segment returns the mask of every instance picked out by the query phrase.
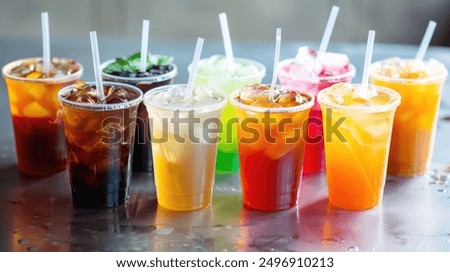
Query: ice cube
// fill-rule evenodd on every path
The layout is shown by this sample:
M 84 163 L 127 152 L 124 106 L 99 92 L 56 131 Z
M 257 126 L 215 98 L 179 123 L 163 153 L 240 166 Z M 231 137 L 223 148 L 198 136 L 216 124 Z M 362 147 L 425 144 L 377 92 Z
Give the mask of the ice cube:
M 445 73 L 445 66 L 440 62 L 435 59 L 431 58 L 430 58 L 428 62 L 425 70 L 427 75 L 431 77 L 437 76 L 442 74 Z
M 370 137 L 378 141 L 384 139 L 389 136 L 390 123 L 388 118 L 384 118 L 386 119 L 378 120 L 374 120 L 371 122 L 366 123 L 363 127 L 364 127 L 364 131 L 370 135 Z
M 258 69 L 255 66 L 251 65 L 244 65 L 240 67 L 238 67 L 235 71 L 235 75 L 238 76 L 248 76 L 253 75 L 258 73 Z
M 185 95 L 185 88 L 184 88 L 180 86 L 173 86 L 175 87 L 171 87 L 167 92 L 168 95 L 173 99 L 177 101 L 180 100 L 184 99 Z
M 257 100 L 250 104 L 252 106 L 254 106 L 266 108 L 281 108 L 282 106 L 275 102 L 271 101 L 270 101 L 266 98 L 258 100 Z
M 322 73 L 328 76 L 334 75 L 338 75 L 346 73 L 348 71 L 350 62 L 348 56 L 344 54 L 334 53 L 330 52 L 326 52 L 321 59 L 323 67 L 322 69 Z
M 48 117 L 50 116 L 50 112 L 42 106 L 36 101 L 29 104 L 24 107 L 22 112 L 26 117 L 39 118 L 43 118 Z
M 289 74 L 293 77 L 297 79 L 309 81 L 314 81 L 315 78 L 317 78 L 315 73 L 314 70 L 314 66 L 310 64 L 304 63 L 295 63 L 291 65 L 289 72 Z
M 264 99 L 262 98 L 267 97 L 268 93 L 269 87 L 265 85 L 254 84 L 242 88 L 239 93 L 239 98 L 240 102 L 247 104 L 250 104 L 257 100 Z
M 18 66 L 12 69 L 11 72 L 12 75 L 20 77 L 25 77 L 33 71 L 35 67 L 34 64 L 23 63 Z

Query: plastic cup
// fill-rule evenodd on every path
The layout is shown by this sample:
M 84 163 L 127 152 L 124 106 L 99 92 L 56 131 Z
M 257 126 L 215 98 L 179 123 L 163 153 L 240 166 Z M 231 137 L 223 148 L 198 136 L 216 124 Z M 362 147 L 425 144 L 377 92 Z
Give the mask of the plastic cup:
M 216 171 L 220 173 L 237 173 L 239 170 L 239 160 L 235 121 L 236 114 L 232 105 L 228 103 L 223 110 L 221 120 L 223 128 L 219 136 L 216 166 Z M 251 84 L 260 83 L 266 72 L 265 66 L 259 62 L 248 59 L 240 58 L 236 58 L 233 60 L 237 63 L 252 65 L 256 67 L 258 72 L 252 75 L 238 76 L 235 75 L 231 77 L 225 73 L 223 74 L 204 74 L 201 69 L 198 70 L 194 84 L 207 86 L 213 89 L 219 90 L 223 92 L 228 96 L 235 90 Z M 200 68 L 208 63 L 208 59 L 203 59 L 199 61 L 198 67 Z M 190 71 L 190 65 L 187 70 Z
M 167 91 L 176 86 L 186 88 L 186 85 L 170 85 L 156 88 L 145 94 L 144 99 L 150 118 L 155 183 L 158 203 L 163 207 L 170 210 L 185 211 L 196 210 L 206 207 L 211 201 L 214 181 L 217 145 L 217 135 L 220 117 L 227 100 L 226 96 L 217 91 L 216 93 L 225 99 L 218 103 L 200 106 L 188 106 L 181 109 L 174 108 L 169 105 L 165 106 L 153 101 L 155 95 Z M 198 120 L 194 123 L 176 125 L 170 121 L 177 116 L 185 120 L 192 117 Z M 216 125 L 217 131 L 209 134 L 210 139 L 205 139 L 206 128 Z M 189 136 L 192 128 L 197 139 Z
M 61 107 L 57 98 L 57 92 L 65 86 L 72 84 L 83 75 L 83 67 L 78 63 L 75 64 L 79 67 L 78 71 L 70 75 L 51 78 L 29 78 L 19 77 L 11 74 L 11 70 L 25 63 L 35 63 L 43 59 L 41 58 L 28 58 L 11 62 L 3 67 L 2 72 L 8 91 L 12 120 L 14 131 L 19 171 L 25 175 L 38 177 L 50 175 L 61 171 L 66 168 L 66 155 L 63 122 L 59 111 Z
M 278 108 L 270 108 L 255 106 L 250 106 L 240 102 L 236 98 L 241 90 L 237 90 L 230 95 L 230 102 L 234 106 L 238 119 L 237 133 L 239 150 L 241 184 L 243 195 L 243 203 L 247 208 L 265 211 L 274 211 L 288 209 L 296 205 L 298 200 L 297 196 L 300 188 L 304 153 L 307 124 L 310 110 L 314 103 L 313 95 L 306 92 L 301 93 L 311 99 L 309 102 L 298 106 Z M 268 124 L 264 121 L 271 118 L 274 123 Z
M 370 80 L 373 84 L 390 88 L 400 93 L 403 103 L 399 106 L 395 117 L 388 166 L 388 174 L 400 176 L 414 176 L 426 174 L 430 165 L 434 144 L 439 110 L 439 106 L 443 84 L 447 77 L 448 72 L 428 78 L 414 79 L 387 77 L 376 72 L 381 68 L 382 61 L 371 64 Z
M 153 172 L 151 142 L 149 128 L 147 111 L 143 103 L 141 103 L 138 109 L 135 142 L 133 154 L 132 172 Z M 149 77 L 134 77 L 136 78 L 116 76 L 106 73 L 102 70 L 110 64 L 115 62 L 117 60 L 113 59 L 106 62 L 101 65 L 102 75 L 103 79 L 109 81 L 123 83 L 133 85 L 141 89 L 144 94 L 150 90 L 162 86 L 172 84 L 173 80 L 177 74 L 177 67 L 174 63 L 169 64 L 173 69 L 168 73 L 161 75 Z
M 72 191 L 73 204 L 78 207 L 91 208 L 105 208 L 114 207 L 125 202 L 129 196 L 129 185 L 131 178 L 131 154 L 133 146 L 138 107 L 143 98 L 143 94 L 140 89 L 130 85 L 113 82 L 103 82 L 104 86 L 119 86 L 124 88 L 128 91 L 138 93 L 139 97 L 130 101 L 113 104 L 91 104 L 74 102 L 66 99 L 62 96 L 72 90 L 75 86 L 69 86 L 59 91 L 58 98 L 61 102 L 65 129 L 69 175 Z M 96 83 L 87 83 L 92 86 Z
M 317 98 L 321 106 L 324 123 L 326 172 L 328 186 L 329 202 L 336 207 L 349 210 L 364 210 L 372 208 L 379 204 L 382 199 L 386 175 L 387 160 L 395 111 L 400 103 L 400 94 L 390 89 L 382 87 L 377 87 L 377 92 L 389 95 L 391 100 L 388 104 L 377 106 L 345 105 L 333 104 L 326 98 L 326 94 L 333 91 L 332 87 L 323 90 L 319 93 Z M 349 85 L 344 84 L 343 88 Z
M 324 169 L 324 147 L 323 134 L 322 115 L 320 106 L 316 98 L 316 101 L 310 113 L 308 132 L 308 140 L 306 144 L 303 174 L 310 174 L 322 172 Z M 288 73 L 288 67 L 296 62 L 294 58 L 284 60 L 279 63 L 279 71 L 278 75 L 281 85 L 289 89 L 300 91 L 308 91 L 317 97 L 318 92 L 337 83 L 350 83 L 355 74 L 355 67 L 350 64 L 350 70 L 346 73 L 336 76 L 330 76 L 318 77 L 314 80 L 307 80 L 295 77 Z

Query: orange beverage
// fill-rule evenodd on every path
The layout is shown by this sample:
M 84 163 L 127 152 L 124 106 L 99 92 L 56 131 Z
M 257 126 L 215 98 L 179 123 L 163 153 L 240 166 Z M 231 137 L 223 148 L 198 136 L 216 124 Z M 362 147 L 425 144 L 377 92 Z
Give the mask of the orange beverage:
M 30 58 L 12 62 L 4 66 L 2 72 L 7 86 L 15 138 L 19 169 L 21 173 L 31 176 L 46 176 L 64 170 L 66 166 L 66 152 L 63 122 L 60 112 L 60 105 L 57 98 L 57 92 L 65 86 L 72 84 L 81 77 L 84 68 L 78 63 L 70 59 L 52 58 L 50 74 L 46 76 L 42 71 L 42 58 Z
M 358 85 L 339 83 L 321 91 L 318 96 L 318 101 L 321 106 L 324 125 L 326 170 L 329 198 L 329 202 L 336 207 L 351 210 L 362 210 L 369 209 L 379 204 L 382 198 L 386 175 L 387 160 L 395 111 L 400 102 L 400 95 L 391 89 L 369 85 L 368 96 L 362 96 Z
M 230 100 L 235 108 L 239 123 L 237 127 L 238 147 L 241 173 L 241 182 L 243 194 L 243 201 L 245 206 L 252 209 L 267 211 L 273 211 L 287 209 L 296 205 L 298 193 L 300 187 L 308 121 L 310 110 L 314 103 L 314 97 L 308 93 L 302 93 L 285 89 L 281 87 L 275 89 L 273 99 L 269 100 L 269 85 L 254 84 L 235 91 L 231 96 Z
M 373 84 L 386 87 L 391 88 L 399 92 L 402 98 L 402 104 L 399 106 L 395 117 L 388 166 L 388 174 L 403 176 L 413 176 L 425 174 L 428 170 L 431 160 L 434 143 L 442 87 L 447 75 L 447 71 L 442 63 L 432 60 L 425 62 L 416 62 L 412 60 L 404 60 L 397 58 L 391 58 L 372 64 L 371 69 L 370 77 Z

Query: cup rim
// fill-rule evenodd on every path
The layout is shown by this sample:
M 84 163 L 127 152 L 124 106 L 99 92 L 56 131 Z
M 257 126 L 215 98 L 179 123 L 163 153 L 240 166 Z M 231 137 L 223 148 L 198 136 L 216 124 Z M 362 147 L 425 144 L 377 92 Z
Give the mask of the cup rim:
M 135 77 L 137 78 L 123 77 L 114 75 L 106 73 L 103 70 L 110 64 L 115 62 L 117 58 L 114 58 L 102 63 L 100 66 L 101 71 L 103 79 L 114 82 L 125 83 L 131 84 L 135 85 L 139 83 L 152 83 L 159 82 L 175 78 L 178 73 L 178 69 L 175 63 L 171 63 L 167 65 L 172 66 L 173 69 L 169 72 L 165 74 L 161 75 L 146 77 Z
M 396 78 L 383 75 L 380 74 L 376 72 L 376 69 L 380 67 L 382 62 L 388 59 L 389 58 L 386 58 L 373 63 L 370 65 L 369 72 L 370 77 L 379 80 L 387 82 L 392 82 L 396 83 L 416 85 L 417 84 L 424 84 L 441 81 L 445 81 L 446 80 L 448 75 L 448 71 L 444 65 L 445 72 L 443 74 L 436 76 L 424 78 L 409 79 L 407 78 Z M 405 58 L 401 60 L 409 61 L 413 61 L 413 59 Z M 426 63 L 429 62 L 425 60 L 422 62 Z
M 59 101 L 63 105 L 69 106 L 69 107 L 81 110 L 92 111 L 104 111 L 119 110 L 129 108 L 140 104 L 143 99 L 143 92 L 138 88 L 132 85 L 123 83 L 104 81 L 103 83 L 104 87 L 107 86 L 120 86 L 126 88 L 131 89 L 139 93 L 139 97 L 130 101 L 112 104 L 90 104 L 70 101 L 62 96 L 63 93 L 68 91 L 74 88 L 75 84 L 70 85 L 63 88 L 59 91 L 57 96 Z M 91 86 L 95 86 L 97 82 L 85 82 Z
M 297 112 L 305 110 L 313 107 L 315 100 L 314 95 L 307 91 L 291 90 L 296 92 L 309 97 L 311 99 L 307 103 L 296 106 L 290 107 L 274 108 L 270 108 L 247 105 L 236 100 L 237 95 L 241 89 L 237 89 L 231 93 L 230 98 L 230 103 L 235 107 L 254 112 L 265 112 L 269 111 L 271 113 L 286 113 Z M 280 85 L 277 85 L 276 88 L 285 88 Z M 266 84 L 261 84 L 264 85 Z
M 327 82 L 341 82 L 343 79 L 348 78 L 354 78 L 356 74 L 356 70 L 355 66 L 351 63 L 349 63 L 350 70 L 347 72 L 343 74 L 331 76 L 319 76 L 314 78 L 318 83 Z M 286 59 L 279 62 L 278 71 L 278 76 L 283 76 L 293 80 L 305 82 L 310 82 L 311 80 L 304 79 L 295 77 L 283 71 L 282 67 L 283 68 L 290 64 L 295 63 L 295 58 L 288 58 L 290 59 Z
M 48 83 L 55 84 L 69 81 L 79 79 L 83 75 L 84 69 L 80 62 L 70 58 L 60 57 L 52 57 L 52 59 L 59 59 L 75 61 L 76 64 L 79 68 L 79 70 L 72 74 L 59 77 L 45 78 L 27 78 L 16 76 L 10 74 L 11 69 L 18 66 L 22 63 L 35 61 L 39 61 L 43 59 L 42 57 L 30 57 L 16 60 L 9 63 L 3 66 L 2 70 L 2 74 L 4 78 L 12 79 L 18 81 L 30 82 L 41 83 Z
M 169 111 L 174 111 L 178 110 L 181 112 L 187 112 L 192 110 L 196 113 L 201 113 L 212 112 L 224 108 L 227 103 L 227 97 L 222 91 L 210 88 L 206 86 L 201 86 L 207 88 L 208 88 L 220 94 L 223 98 L 223 100 L 216 104 L 212 105 L 203 106 L 197 107 L 192 107 L 179 109 L 177 108 L 169 107 L 158 104 L 151 101 L 150 96 L 160 92 L 165 91 L 172 87 L 186 87 L 188 84 L 171 84 L 162 86 L 152 89 L 145 93 L 143 100 L 144 105 L 148 108 L 149 107 L 153 107 L 164 110 Z
M 230 77 L 230 80 L 237 81 L 247 81 L 254 78 L 260 78 L 261 80 L 265 77 L 266 73 L 266 68 L 264 64 L 255 60 L 246 58 L 234 58 L 234 60 L 238 62 L 251 64 L 258 68 L 258 73 L 252 75 L 248 75 L 240 77 Z M 200 59 L 198 63 L 199 67 L 209 60 L 212 56 L 216 56 L 217 55 L 213 55 L 207 58 Z M 196 77 L 204 79 L 204 78 L 208 78 L 212 76 L 210 76 L 199 74 L 197 71 Z M 190 63 L 187 68 L 188 73 L 190 74 L 192 63 Z M 216 54 L 222 56 L 224 55 Z
M 369 86 L 377 87 L 377 91 L 381 90 L 390 94 L 395 99 L 391 103 L 374 107 L 366 107 L 359 105 L 352 105 L 350 106 L 334 104 L 325 101 L 325 95 L 328 90 L 334 86 L 331 86 L 322 90 L 318 93 L 317 98 L 318 103 L 322 106 L 323 105 L 330 108 L 351 111 L 358 111 L 370 113 L 374 113 L 385 112 L 396 108 L 400 105 L 401 101 L 401 95 L 396 91 L 390 88 L 371 84 Z M 351 85 L 355 87 L 362 85 L 360 84 L 356 84 L 344 83 L 342 84 Z

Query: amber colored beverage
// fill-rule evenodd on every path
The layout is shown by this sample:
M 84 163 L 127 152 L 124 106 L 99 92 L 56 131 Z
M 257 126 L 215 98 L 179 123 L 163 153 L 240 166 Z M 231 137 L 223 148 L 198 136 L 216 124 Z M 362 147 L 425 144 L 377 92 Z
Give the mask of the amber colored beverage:
M 430 165 L 434 144 L 442 87 L 448 73 L 443 65 L 435 60 L 424 63 L 416 64 L 411 60 L 402 60 L 398 58 L 392 58 L 372 64 L 370 77 L 373 84 L 390 88 L 399 92 L 402 98 L 402 103 L 399 107 L 395 116 L 388 166 L 388 174 L 402 176 L 415 176 L 425 174 L 428 170 Z
M 65 86 L 72 84 L 81 77 L 83 70 L 81 65 L 72 60 L 53 58 L 52 63 L 53 69 L 48 77 L 43 74 L 41 68 L 42 60 L 38 58 L 30 58 L 12 62 L 4 66 L 2 72 L 7 86 L 15 138 L 19 172 L 29 176 L 47 176 L 61 171 L 66 168 L 66 160 L 64 130 L 62 118 L 59 112 L 60 106 L 57 97 L 57 92 Z
M 330 204 L 336 207 L 349 210 L 363 210 L 373 208 L 381 202 L 383 194 L 392 128 L 395 111 L 400 102 L 400 95 L 391 89 L 369 85 L 369 93 L 372 93 L 370 97 L 361 96 L 360 85 L 355 85 L 339 83 L 321 91 L 318 95 L 318 101 L 321 106 L 324 124 L 326 171 L 329 199 Z
M 281 88 L 276 88 L 273 102 L 269 100 L 268 86 L 256 84 L 235 91 L 229 99 L 235 108 L 239 123 L 237 129 L 242 188 L 244 205 L 248 208 L 265 211 L 273 211 L 287 209 L 296 205 L 301 179 L 309 112 L 315 101 L 312 95 L 308 93 L 301 93 Z
M 67 146 L 68 168 L 74 206 L 89 208 L 105 208 L 117 206 L 125 202 L 128 198 L 128 190 L 131 177 L 131 162 L 138 105 L 142 101 L 143 95 L 139 89 L 130 85 L 108 82 L 104 82 L 104 89 L 107 103 L 96 102 L 95 90 L 88 92 L 94 84 L 85 84 L 80 82 L 75 86 L 70 86 L 61 90 L 58 97 L 61 101 Z

